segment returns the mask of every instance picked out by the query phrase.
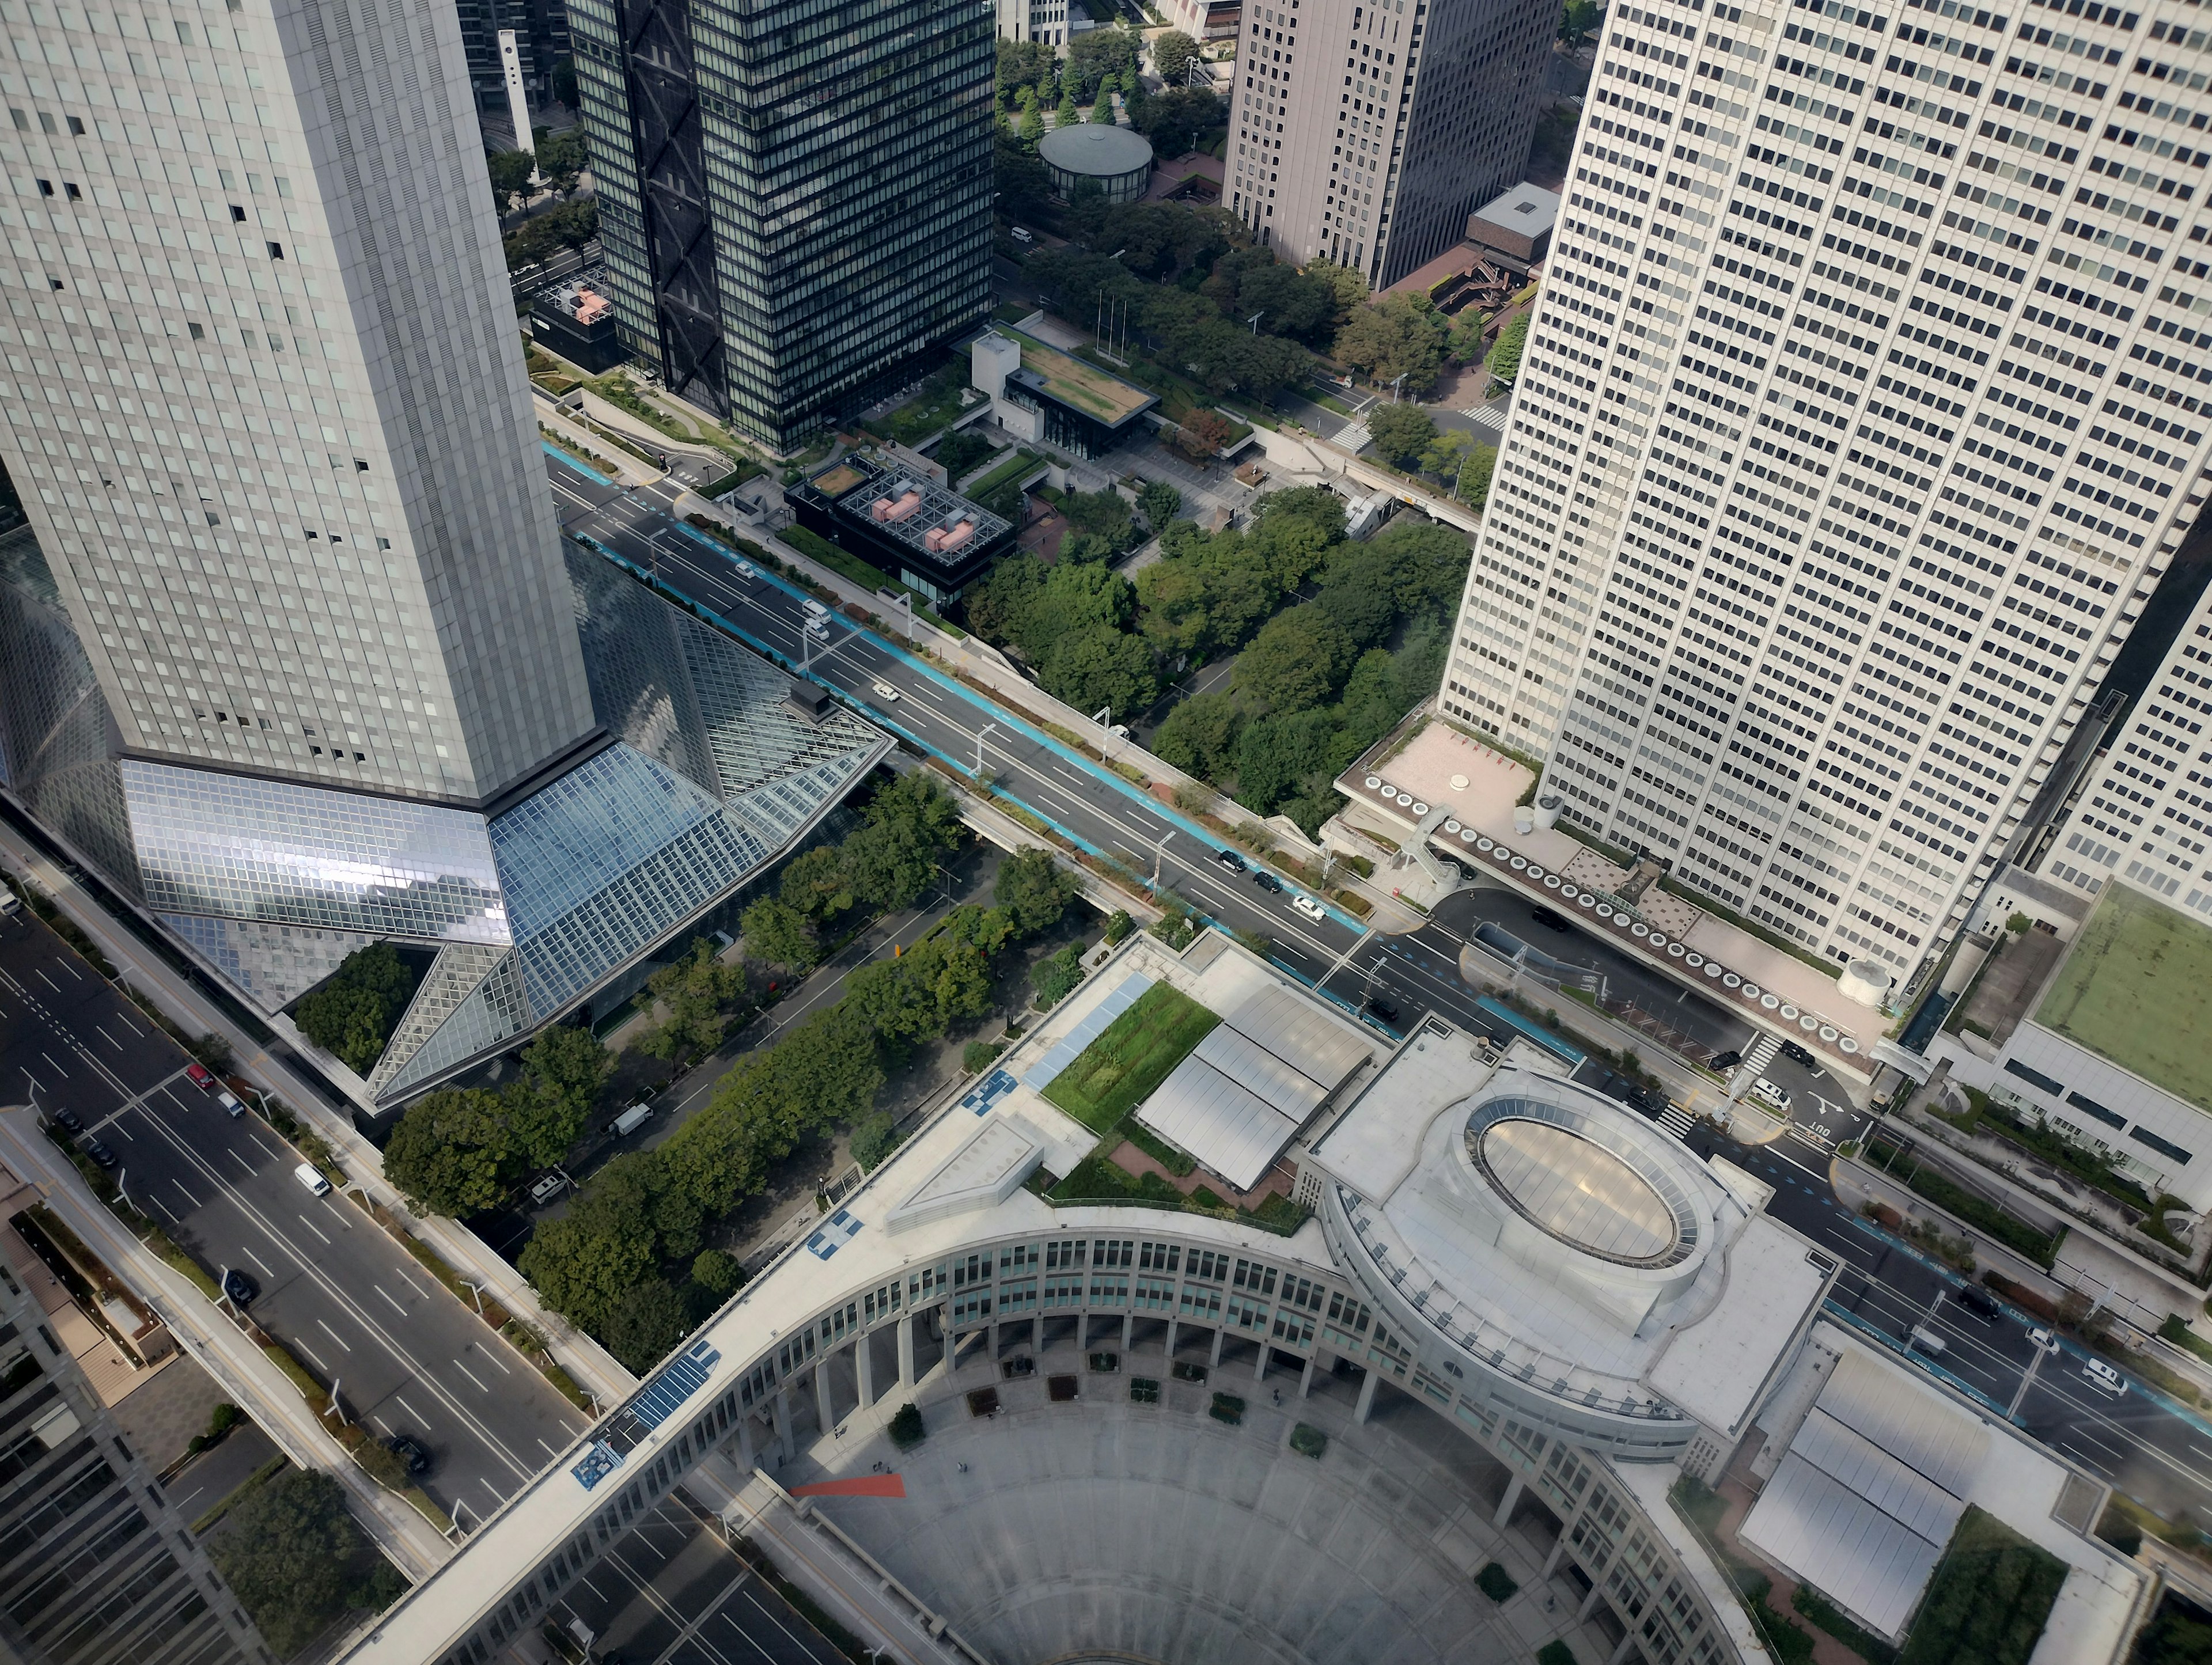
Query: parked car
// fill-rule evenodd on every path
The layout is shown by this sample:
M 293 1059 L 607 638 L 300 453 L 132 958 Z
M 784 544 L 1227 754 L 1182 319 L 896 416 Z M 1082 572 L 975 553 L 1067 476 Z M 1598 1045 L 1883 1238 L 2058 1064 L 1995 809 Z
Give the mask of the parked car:
M 1933 1358 L 1941 1358 L 1948 1351 L 1948 1343 L 1942 1336 L 1924 1327 L 1915 1325 L 1909 1333 L 1908 1342 L 1910 1348 Z
M 1035 234 L 1027 228 L 1020 226 L 1013 226 L 1009 232 L 1012 239 L 1018 244 L 1028 245 L 1035 241 Z
M 188 1079 L 204 1091 L 213 1091 L 218 1085 L 215 1077 L 205 1066 L 194 1061 L 186 1066 L 185 1073 Z
M 1248 862 L 1238 852 L 1225 848 L 1217 850 L 1213 858 L 1217 864 L 1231 871 L 1241 873 L 1248 871 Z
M 563 1189 L 568 1182 L 565 1176 L 558 1173 L 548 1173 L 539 1177 L 531 1187 L 530 1193 L 533 1204 L 542 1206 L 548 1203 Z
M 2122 1396 L 2127 1390 L 2127 1381 L 2113 1366 L 2101 1359 L 2091 1358 L 2084 1361 L 2082 1374 L 2093 1386 L 2113 1397 Z
M 218 1090 L 217 1101 L 219 1105 L 228 1115 L 234 1119 L 241 1118 L 245 1113 L 245 1107 L 240 1100 L 227 1089 Z
M 616 1138 L 626 1137 L 652 1115 L 653 1112 L 650 1103 L 641 1100 L 626 1108 L 609 1124 L 608 1132 Z
M 237 1268 L 230 1268 L 224 1273 L 222 1285 L 222 1293 L 236 1308 L 242 1310 L 251 1306 L 261 1292 L 258 1282 L 250 1273 Z
M 1807 1048 L 1794 1040 L 1784 1039 L 1780 1044 L 1780 1051 L 1784 1057 L 1808 1069 L 1818 1068 L 1818 1063 L 1814 1054 Z
M 403 1433 L 393 1435 L 385 1442 L 386 1449 L 402 1460 L 410 1476 L 419 1476 L 426 1473 L 431 1466 L 431 1455 L 425 1446 L 410 1436 Z
M 83 1124 L 76 1113 L 65 1108 L 60 1108 L 51 1112 L 51 1121 L 69 1134 L 74 1135 L 82 1133 Z
M 319 1197 L 329 1194 L 332 1188 L 327 1178 L 313 1164 L 302 1163 L 296 1165 L 293 1171 L 295 1178 L 313 1194 Z
M 96 1137 L 87 1137 L 82 1143 L 82 1150 L 102 1169 L 111 1169 L 118 1166 L 118 1159 L 114 1152 Z
M 2057 1336 L 2048 1329 L 2039 1327 L 2030 1329 L 2028 1336 L 2031 1344 L 2045 1355 L 2054 1355 L 2061 1351 L 2061 1345 Z
M 811 597 L 801 597 L 802 610 L 811 617 L 826 618 L 829 614 L 829 608 L 819 600 Z
M 2001 1316 L 2002 1310 L 1998 1301 L 1987 1289 L 1979 1285 L 1966 1284 L 1954 1292 L 1960 1304 L 1985 1319 L 1994 1320 Z
M 21 900 L 12 890 L 0 888 L 0 918 L 9 917 L 18 913 L 21 908 Z
M 1760 1100 L 1778 1112 L 1786 1115 L 1791 1105 L 1791 1097 L 1788 1091 L 1765 1078 L 1761 1077 L 1754 1082 L 1750 1091 L 1752 1097 Z
M 1325 921 L 1328 916 L 1326 908 L 1316 899 L 1304 894 L 1299 894 L 1293 897 L 1293 908 L 1304 915 L 1316 922 Z
M 1380 996 L 1370 996 L 1364 1002 L 1366 1012 L 1388 1024 L 1395 1025 L 1400 1021 L 1400 1012 L 1397 1006 Z
M 1741 1066 L 1743 1061 L 1743 1055 L 1740 1050 L 1729 1049 L 1717 1054 L 1710 1060 L 1709 1066 L 1715 1073 L 1726 1074 Z
M 1281 881 L 1272 873 L 1261 869 L 1253 869 L 1250 875 L 1253 883 L 1264 891 L 1273 894 L 1281 894 L 1285 888 Z
M 1538 925 L 1557 932 L 1566 932 L 1571 929 L 1569 921 L 1554 910 L 1540 906 L 1531 910 L 1530 918 Z

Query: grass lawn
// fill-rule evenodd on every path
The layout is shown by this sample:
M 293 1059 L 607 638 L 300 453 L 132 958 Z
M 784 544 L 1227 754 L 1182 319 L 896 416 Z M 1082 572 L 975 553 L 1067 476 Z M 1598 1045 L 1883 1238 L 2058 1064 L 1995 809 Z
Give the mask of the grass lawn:
M 2132 888 L 2109 884 L 2102 899 L 2079 933 L 2033 1019 L 2196 1104 L 2212 1105 L 2212 1010 L 2203 994 L 2212 983 L 2212 931 Z
M 1154 984 L 1043 1090 L 1043 1097 L 1103 1136 L 1152 1091 L 1220 1021 L 1218 1017 L 1164 982 Z
M 1978 1508 L 1969 1506 L 1957 1527 L 1913 1622 L 1900 1658 L 1903 1665 L 1939 1665 L 1942 1662 L 1972 1660 L 1989 1665 L 2024 1665 L 2033 1654 L 2068 1571 L 2067 1565 Z

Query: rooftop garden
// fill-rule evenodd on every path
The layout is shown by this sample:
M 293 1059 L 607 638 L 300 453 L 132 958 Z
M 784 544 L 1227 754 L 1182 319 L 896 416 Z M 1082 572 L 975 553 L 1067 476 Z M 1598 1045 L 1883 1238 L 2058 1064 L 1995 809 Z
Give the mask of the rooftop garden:
M 2111 885 L 2077 936 L 2035 1014 L 2033 1020 L 2197 1105 L 2212 1108 L 2212 1010 L 2203 997 L 2212 982 L 2212 931 L 2147 895 L 2124 885 Z

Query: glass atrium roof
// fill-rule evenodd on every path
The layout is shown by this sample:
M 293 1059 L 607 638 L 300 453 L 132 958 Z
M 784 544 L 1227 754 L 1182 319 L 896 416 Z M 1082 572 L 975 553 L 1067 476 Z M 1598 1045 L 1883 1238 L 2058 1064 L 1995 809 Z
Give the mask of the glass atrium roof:
M 1477 1155 L 1500 1194 L 1520 1214 L 1553 1237 L 1604 1259 L 1635 1265 L 1659 1264 L 1673 1257 L 1676 1244 L 1675 1215 L 1651 1184 L 1618 1156 L 1565 1127 L 1533 1121 L 1510 1119 L 1497 1121 L 1481 1133 Z

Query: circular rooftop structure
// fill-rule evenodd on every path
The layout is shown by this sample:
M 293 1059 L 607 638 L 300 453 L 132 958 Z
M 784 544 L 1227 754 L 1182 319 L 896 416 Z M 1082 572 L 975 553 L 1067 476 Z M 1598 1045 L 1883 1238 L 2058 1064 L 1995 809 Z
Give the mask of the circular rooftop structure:
M 1516 1116 L 1491 1124 L 1474 1145 L 1475 1158 L 1503 1197 L 1523 1218 L 1562 1243 L 1606 1259 L 1636 1265 L 1662 1264 L 1677 1250 L 1674 1216 L 1651 1183 L 1618 1156 L 1567 1129 Z
M 1038 155 L 1046 166 L 1053 192 L 1071 201 L 1085 181 L 1095 184 L 1108 204 L 1132 203 L 1144 195 L 1155 155 L 1149 142 L 1130 129 L 1103 124 L 1083 123 L 1053 129 L 1041 139 Z

